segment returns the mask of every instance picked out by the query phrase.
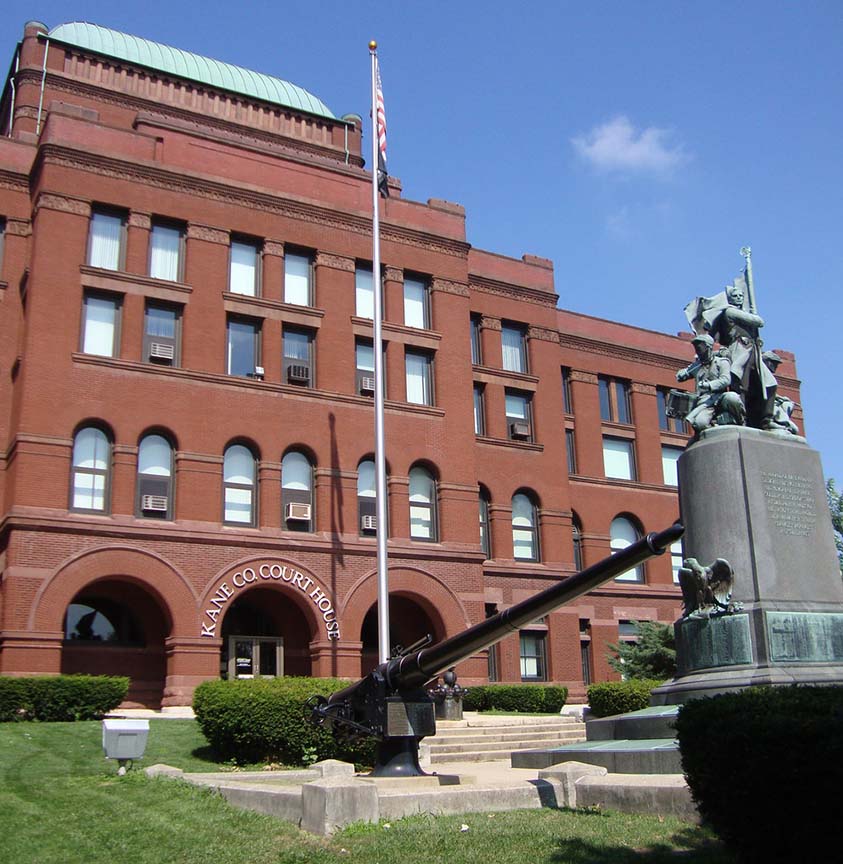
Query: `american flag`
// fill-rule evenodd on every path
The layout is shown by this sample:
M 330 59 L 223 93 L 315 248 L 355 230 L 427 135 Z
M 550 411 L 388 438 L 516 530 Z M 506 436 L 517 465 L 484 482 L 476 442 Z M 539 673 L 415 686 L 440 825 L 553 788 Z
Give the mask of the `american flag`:
M 388 197 L 388 193 L 386 161 L 386 127 L 385 112 L 381 78 L 378 63 L 376 77 L 376 101 L 378 148 L 377 184 L 379 192 L 383 197 Z

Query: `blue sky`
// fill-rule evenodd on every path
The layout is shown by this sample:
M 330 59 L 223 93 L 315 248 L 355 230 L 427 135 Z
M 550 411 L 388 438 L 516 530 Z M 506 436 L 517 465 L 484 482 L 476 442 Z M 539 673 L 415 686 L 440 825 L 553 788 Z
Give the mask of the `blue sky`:
M 766 319 L 765 346 L 796 352 L 809 443 L 821 452 L 825 473 L 843 483 L 843 453 L 837 443 L 843 415 L 838 350 L 843 306 L 843 111 L 843 2 L 826 2 L 531 2 L 362 2 L 326 0 L 259 2 L 134 3 L 6 0 L 0 26 L 0 60 L 8 63 L 26 20 L 37 18 L 49 26 L 82 19 L 282 77 L 316 93 L 336 114 L 369 112 L 368 39 L 378 39 L 388 122 L 390 173 L 400 177 L 408 199 L 446 198 L 466 206 L 468 238 L 473 245 L 516 257 L 528 252 L 553 259 L 560 306 L 669 333 L 687 328 L 681 309 L 693 296 L 717 293 L 741 268 L 740 246 L 751 244 L 759 312 Z

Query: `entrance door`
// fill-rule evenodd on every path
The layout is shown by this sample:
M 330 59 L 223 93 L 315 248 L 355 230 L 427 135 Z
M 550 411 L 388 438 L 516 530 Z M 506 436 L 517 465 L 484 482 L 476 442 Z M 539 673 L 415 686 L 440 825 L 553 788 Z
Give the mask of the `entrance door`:
M 283 637 L 257 637 L 233 635 L 228 638 L 228 663 L 227 676 L 229 680 L 237 678 L 244 679 L 259 677 L 278 677 L 283 675 Z

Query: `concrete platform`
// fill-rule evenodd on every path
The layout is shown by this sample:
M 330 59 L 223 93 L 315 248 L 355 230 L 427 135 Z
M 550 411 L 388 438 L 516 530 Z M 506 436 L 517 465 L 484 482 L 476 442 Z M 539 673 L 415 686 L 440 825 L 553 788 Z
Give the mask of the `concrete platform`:
M 328 759 L 302 771 L 189 774 L 161 765 L 145 769 L 148 775 L 175 778 L 214 789 L 235 806 L 283 818 L 312 833 L 326 836 L 351 823 L 387 821 L 423 813 L 436 815 L 561 807 L 601 806 L 618 810 L 675 815 L 692 822 L 698 820 L 689 792 L 681 776 L 636 777 L 609 773 L 605 767 L 571 762 L 542 771 L 512 767 L 507 761 L 459 763 L 437 766 L 439 773 L 433 776 L 395 779 L 373 778 L 354 774 L 352 765 Z
M 529 750 L 514 752 L 511 757 L 513 767 L 539 769 L 571 761 L 576 761 L 600 766 L 613 773 L 624 774 L 682 774 L 680 752 L 674 739 L 638 739 L 630 740 L 589 741 L 555 748 Z

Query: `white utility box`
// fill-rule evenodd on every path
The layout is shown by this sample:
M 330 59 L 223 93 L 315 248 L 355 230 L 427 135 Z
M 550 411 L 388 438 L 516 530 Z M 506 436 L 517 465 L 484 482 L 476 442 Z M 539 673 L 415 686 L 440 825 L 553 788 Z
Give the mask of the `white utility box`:
M 149 731 L 149 721 L 144 719 L 104 719 L 102 723 L 102 743 L 106 758 L 115 759 L 121 762 L 142 758 L 146 748 Z

